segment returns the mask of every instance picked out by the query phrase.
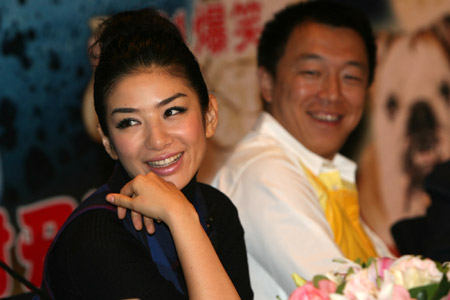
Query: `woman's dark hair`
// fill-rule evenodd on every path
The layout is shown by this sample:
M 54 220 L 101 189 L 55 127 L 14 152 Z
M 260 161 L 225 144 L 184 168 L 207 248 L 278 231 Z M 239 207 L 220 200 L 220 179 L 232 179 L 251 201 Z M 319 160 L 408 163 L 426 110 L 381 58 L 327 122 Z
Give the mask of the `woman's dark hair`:
M 187 85 L 195 91 L 198 96 L 203 113 L 208 109 L 209 100 L 207 88 L 196 59 L 185 43 L 177 27 L 168 19 L 155 10 L 150 8 L 140 10 L 121 12 L 107 19 L 101 24 L 96 42 L 90 48 L 90 55 L 94 56 L 99 52 L 99 60 L 95 70 L 94 81 L 94 104 L 100 125 L 105 135 L 109 135 L 106 123 L 106 100 L 117 83 L 124 76 L 138 72 L 151 71 L 156 68 L 161 69 L 171 75 L 185 80 Z
M 286 45 L 294 28 L 308 22 L 318 23 L 335 27 L 343 27 L 352 29 L 360 35 L 364 42 L 366 49 L 369 67 L 368 85 L 372 84 L 376 62 L 376 47 L 374 35 L 369 21 L 362 12 L 350 6 L 333 1 L 311 1 L 303 2 L 290 5 L 275 15 L 273 19 L 266 24 L 261 35 L 258 48 L 258 66 L 264 67 L 274 78 L 276 75 L 276 69 L 279 61 L 284 54 Z

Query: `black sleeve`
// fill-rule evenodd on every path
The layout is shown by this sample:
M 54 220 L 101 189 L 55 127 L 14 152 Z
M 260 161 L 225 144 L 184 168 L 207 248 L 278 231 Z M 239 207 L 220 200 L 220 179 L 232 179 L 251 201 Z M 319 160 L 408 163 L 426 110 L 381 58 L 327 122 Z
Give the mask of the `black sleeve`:
M 123 299 L 128 298 L 151 299 L 186 299 L 182 294 L 178 293 L 173 284 L 162 277 L 146 248 L 133 236 L 126 230 L 114 212 L 101 209 L 95 209 L 78 217 L 63 231 L 48 259 L 48 272 L 50 285 L 56 299 Z
M 202 188 L 208 212 L 207 217 L 207 221 L 209 225 L 210 237 L 220 260 L 233 283 L 240 296 L 244 300 L 253 299 L 253 292 L 250 284 L 247 255 L 244 239 L 244 231 L 239 219 L 237 210 L 227 196 L 211 186 L 202 184 Z

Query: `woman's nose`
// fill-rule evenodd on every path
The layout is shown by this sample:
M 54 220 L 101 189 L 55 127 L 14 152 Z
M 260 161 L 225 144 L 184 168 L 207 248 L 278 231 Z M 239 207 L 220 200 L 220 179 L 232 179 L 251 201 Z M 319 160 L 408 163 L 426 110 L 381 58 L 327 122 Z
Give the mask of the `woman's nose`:
M 154 123 L 149 126 L 149 127 L 146 139 L 146 147 L 153 150 L 161 150 L 165 148 L 166 146 L 170 145 L 173 139 L 169 131 L 165 128 L 163 124 L 159 123 Z

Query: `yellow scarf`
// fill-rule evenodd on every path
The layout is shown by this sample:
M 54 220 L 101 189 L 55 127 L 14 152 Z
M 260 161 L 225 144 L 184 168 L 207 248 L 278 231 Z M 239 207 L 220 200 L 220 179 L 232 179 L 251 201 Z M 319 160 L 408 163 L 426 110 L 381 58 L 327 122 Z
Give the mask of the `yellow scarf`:
M 318 195 L 320 204 L 325 214 L 327 220 L 334 234 L 335 240 L 345 257 L 353 261 L 359 258 L 363 262 L 367 262 L 368 258 L 378 256 L 372 243 L 361 226 L 359 210 L 358 195 L 355 184 L 342 180 L 338 170 L 319 174 L 319 176 L 315 176 L 309 169 L 302 165 L 308 179 L 314 188 Z

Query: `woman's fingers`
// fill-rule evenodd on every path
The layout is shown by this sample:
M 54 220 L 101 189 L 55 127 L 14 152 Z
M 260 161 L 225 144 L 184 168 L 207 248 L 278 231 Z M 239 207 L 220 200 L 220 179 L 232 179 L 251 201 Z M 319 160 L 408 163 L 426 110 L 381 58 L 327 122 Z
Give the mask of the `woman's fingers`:
M 142 216 L 156 220 L 161 220 L 169 225 L 170 221 L 176 219 L 172 216 L 183 214 L 187 211 L 190 211 L 193 207 L 180 190 L 172 183 L 166 181 L 155 174 L 151 172 L 145 175 L 139 175 L 123 186 L 120 193 L 111 193 L 107 195 L 107 201 L 119 207 L 118 212 L 119 219 L 125 217 L 125 210 L 120 208 L 129 209 L 132 213 L 132 220 L 136 229 L 140 230 L 145 226 L 149 233 L 155 231 L 153 221 L 146 220 L 142 225 Z
M 126 215 L 127 208 L 131 205 L 131 198 L 128 197 L 120 194 L 111 193 L 106 196 L 106 199 L 108 202 L 117 206 L 117 214 L 119 219 L 124 219 Z
M 125 218 L 126 214 L 127 208 L 132 209 L 134 204 L 132 204 L 133 198 L 128 197 L 121 194 L 112 193 L 107 195 L 106 200 L 111 203 L 117 206 L 117 210 L 118 216 L 121 219 Z M 143 216 L 139 213 L 132 210 L 131 213 L 132 223 L 136 230 L 142 230 L 144 226 L 149 234 L 153 234 L 155 232 L 155 228 L 153 219 L 149 217 Z M 142 222 L 142 217 L 144 220 L 144 225 Z
M 133 185 L 135 180 L 132 180 L 124 185 L 120 191 L 120 194 L 126 195 L 130 197 L 132 197 L 135 193 L 134 187 Z
M 132 198 L 129 197 L 125 195 L 116 193 L 111 193 L 106 196 L 106 200 L 112 204 L 113 204 L 120 207 L 129 208 L 129 209 L 132 208 Z
M 117 207 L 117 214 L 119 218 L 119 219 L 123 219 L 125 218 L 127 209 L 122 207 Z
M 149 234 L 153 234 L 155 232 L 155 228 L 154 221 L 152 218 L 144 217 L 144 225 L 146 229 L 146 230 Z
M 134 211 L 131 211 L 131 216 L 133 224 L 136 230 L 141 231 L 143 227 L 142 220 L 142 216 L 141 214 Z

